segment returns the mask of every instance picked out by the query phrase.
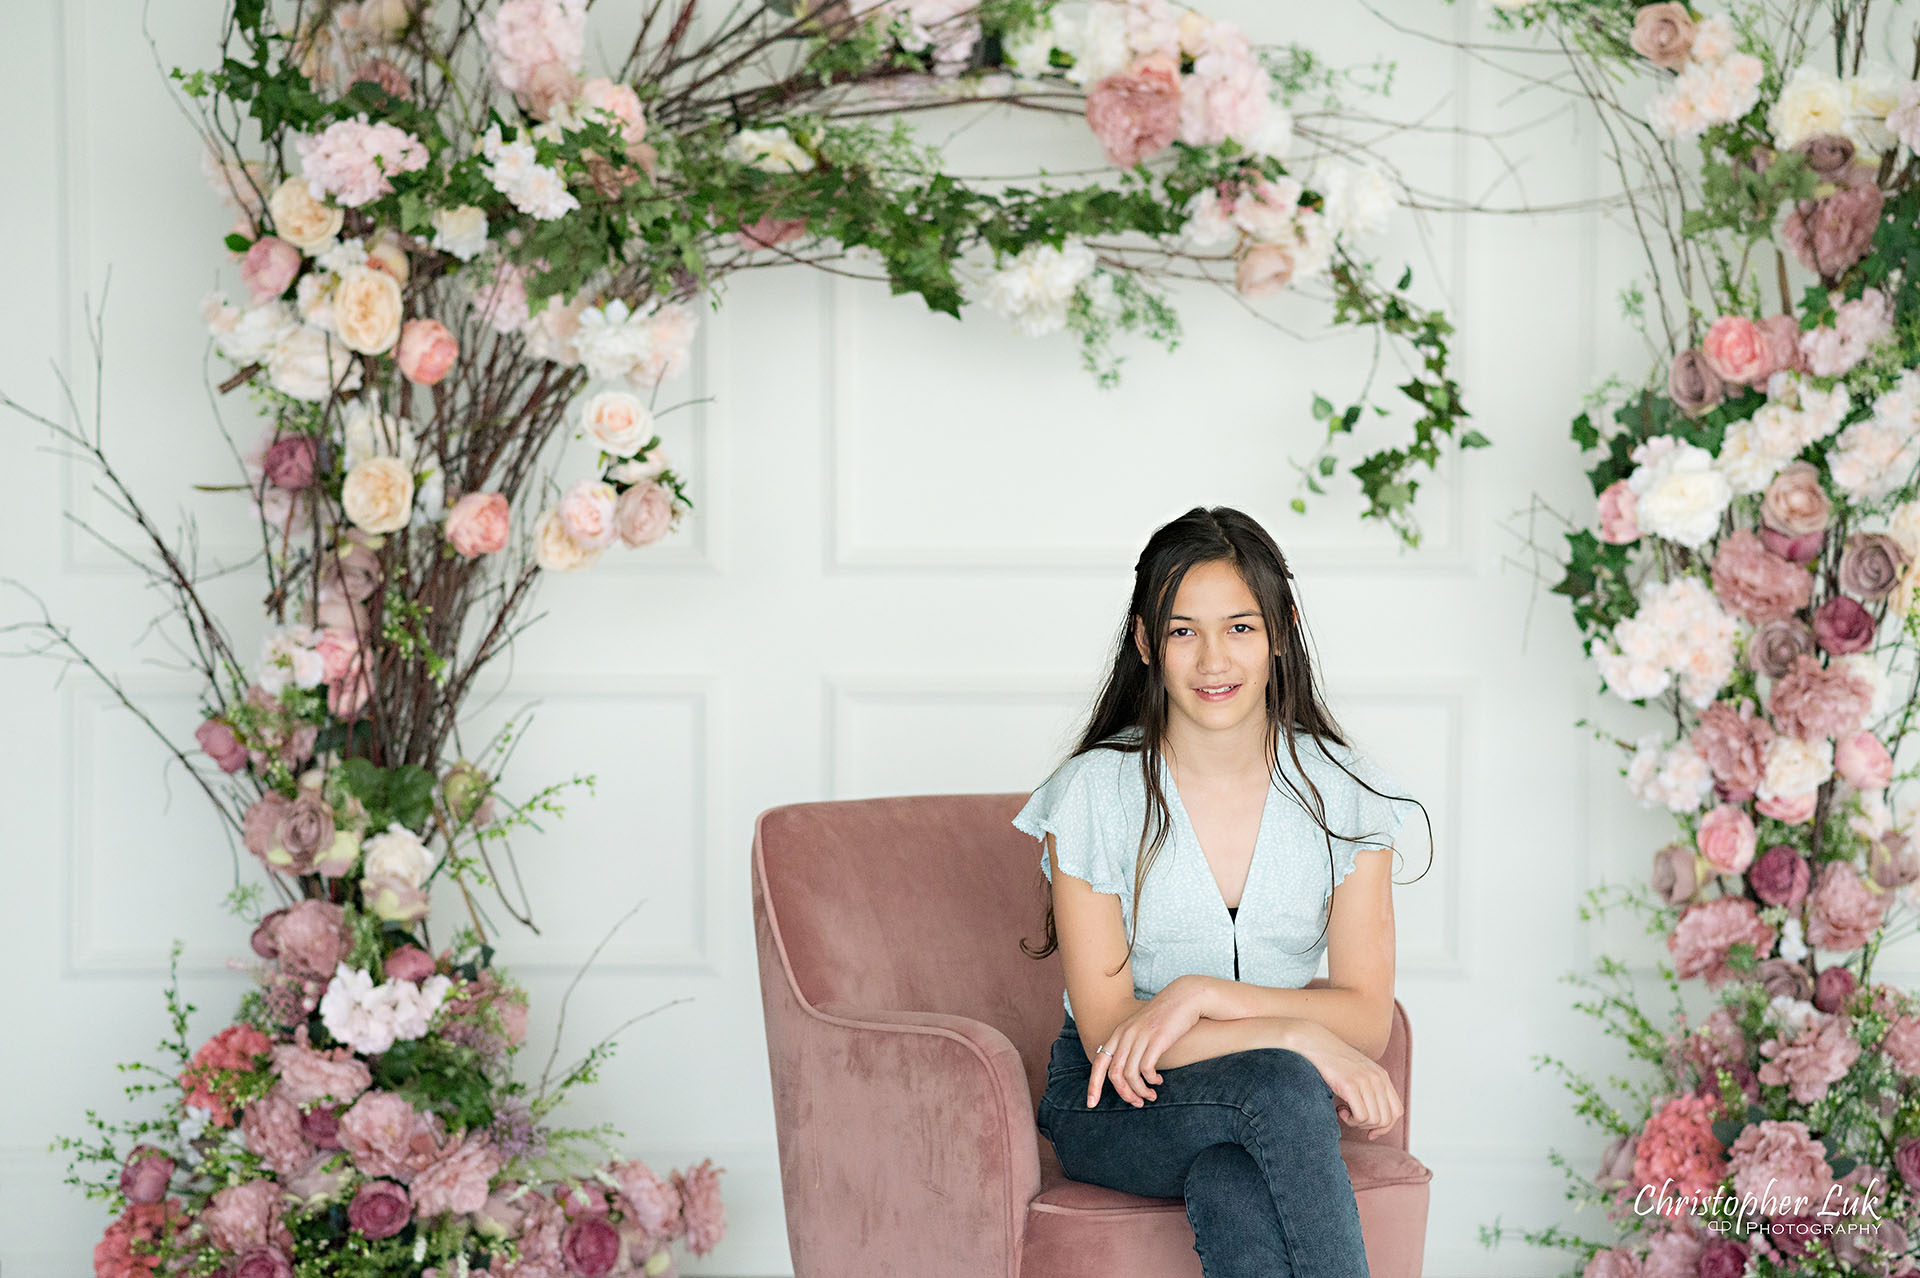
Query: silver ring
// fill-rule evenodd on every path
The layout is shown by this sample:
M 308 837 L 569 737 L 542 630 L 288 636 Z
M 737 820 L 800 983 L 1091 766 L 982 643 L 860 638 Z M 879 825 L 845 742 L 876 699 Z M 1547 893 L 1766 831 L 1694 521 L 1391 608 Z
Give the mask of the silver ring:
M 1112 1051 L 1107 1045 L 1102 1045 L 1096 1048 L 1096 1054 L 1102 1054 L 1113 1055 Z

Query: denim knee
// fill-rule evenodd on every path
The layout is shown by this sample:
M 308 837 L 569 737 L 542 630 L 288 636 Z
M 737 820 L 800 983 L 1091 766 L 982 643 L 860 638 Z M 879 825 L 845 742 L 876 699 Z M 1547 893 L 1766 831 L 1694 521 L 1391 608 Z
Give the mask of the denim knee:
M 1293 1126 L 1317 1118 L 1334 1119 L 1333 1094 L 1316 1066 L 1299 1052 L 1282 1048 L 1258 1048 L 1241 1053 L 1247 1078 L 1246 1104 L 1251 1113 L 1264 1117 L 1269 1116 Z M 1337 1122 L 1329 1122 L 1330 1129 L 1337 1130 Z

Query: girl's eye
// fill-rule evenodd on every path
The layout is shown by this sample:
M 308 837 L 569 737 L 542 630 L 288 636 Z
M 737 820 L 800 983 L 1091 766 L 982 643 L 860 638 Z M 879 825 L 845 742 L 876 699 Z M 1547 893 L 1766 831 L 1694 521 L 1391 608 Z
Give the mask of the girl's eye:
M 1243 629 L 1250 633 L 1254 632 L 1251 623 L 1239 622 L 1233 624 L 1235 629 Z M 1184 632 L 1190 632 L 1190 628 L 1184 627 L 1175 627 L 1169 632 L 1170 636 L 1177 636 Z

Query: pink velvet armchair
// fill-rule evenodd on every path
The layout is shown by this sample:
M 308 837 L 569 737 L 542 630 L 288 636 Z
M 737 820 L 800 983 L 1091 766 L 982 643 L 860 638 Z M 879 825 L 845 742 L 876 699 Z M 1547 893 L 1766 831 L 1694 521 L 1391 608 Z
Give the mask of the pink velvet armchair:
M 1022 938 L 1039 945 L 1047 894 L 1035 842 L 1008 824 L 1025 795 L 942 795 L 794 804 L 768 809 L 756 821 L 752 853 L 753 907 L 788 1235 L 796 1278 L 1201 1278 L 1182 1201 L 1138 1197 L 1068 1180 L 1034 1124 L 1049 1048 L 1061 1025 L 1064 978 L 1057 953 L 1037 962 L 1021 953 Z M 1417 1278 L 1424 1249 L 1430 1171 L 1407 1152 L 1408 1117 L 1372 1142 L 1353 1134 L 1342 1145 L 1356 1193 L 1373 1278 Z M 1399 1003 L 1383 1063 L 1407 1100 L 1411 1038 Z

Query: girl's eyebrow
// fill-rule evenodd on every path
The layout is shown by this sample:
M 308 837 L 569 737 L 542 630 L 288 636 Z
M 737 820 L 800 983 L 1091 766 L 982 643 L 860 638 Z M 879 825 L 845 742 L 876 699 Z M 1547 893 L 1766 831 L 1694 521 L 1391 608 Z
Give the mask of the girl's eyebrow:
M 1259 611 L 1245 611 L 1229 615 L 1226 620 L 1231 620 L 1248 617 L 1260 617 Z M 1177 614 L 1170 616 L 1170 620 L 1189 621 L 1193 618 Z

